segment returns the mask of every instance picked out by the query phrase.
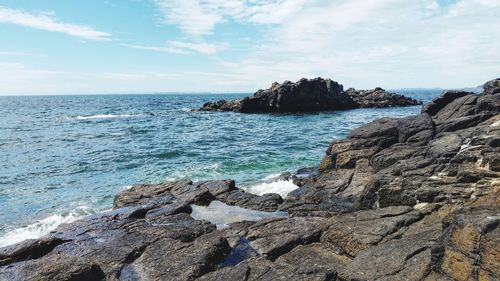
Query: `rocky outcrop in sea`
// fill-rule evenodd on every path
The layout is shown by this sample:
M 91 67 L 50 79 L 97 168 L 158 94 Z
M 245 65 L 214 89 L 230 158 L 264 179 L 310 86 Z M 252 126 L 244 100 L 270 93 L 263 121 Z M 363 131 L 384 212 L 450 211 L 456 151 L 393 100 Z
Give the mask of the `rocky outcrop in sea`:
M 245 113 L 288 112 L 306 112 L 350 109 L 372 107 L 378 108 L 382 107 L 418 105 L 422 103 L 414 99 L 397 94 L 388 92 L 381 88 L 377 88 L 373 90 L 357 91 L 351 88 L 346 91 L 342 90 L 344 86 L 333 80 L 320 78 L 310 79 L 304 78 L 294 83 L 287 80 L 281 84 L 274 82 L 269 89 L 261 90 L 257 91 L 252 97 L 247 97 L 237 100 L 222 100 L 215 102 L 207 102 L 199 109 L 202 111 L 231 111 Z
M 0 249 L 0 280 L 428 280 L 498 280 L 500 276 L 500 214 L 500 78 L 486 83 L 482 94 L 459 91 L 448 91 L 423 107 L 421 114 L 400 119 L 383 118 L 353 130 L 346 139 L 332 141 L 319 167 L 283 175 L 283 178 L 292 178 L 299 187 L 284 198 L 277 194 L 254 195 L 239 189 L 233 180 L 193 182 L 188 180 L 136 186 L 117 194 L 112 211 L 93 215 L 59 227 L 47 236 Z M 240 211 L 265 212 L 269 218 L 251 221 L 228 215 L 234 222 L 222 226 L 199 218 L 201 208 L 214 202 L 225 203 Z

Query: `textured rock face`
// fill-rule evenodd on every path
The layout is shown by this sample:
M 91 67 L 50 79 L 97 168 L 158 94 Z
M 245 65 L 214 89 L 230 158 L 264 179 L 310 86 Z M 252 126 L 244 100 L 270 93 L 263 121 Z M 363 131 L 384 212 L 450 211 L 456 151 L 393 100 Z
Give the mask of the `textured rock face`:
M 139 185 L 116 195 L 113 210 L 60 226 L 57 230 L 38 240 L 29 240 L 0 250 L 0 280 L 407 280 L 500 280 L 500 231 L 498 227 L 500 208 L 500 86 L 497 80 L 486 83 L 484 93 L 447 92 L 424 107 L 421 114 L 400 119 L 384 118 L 353 130 L 346 139 L 334 141 L 329 147 L 319 169 L 308 169 L 284 176 L 291 178 L 300 186 L 283 199 L 278 194 L 252 195 L 236 187 L 233 180 L 201 182 L 180 181 L 151 185 Z M 218 200 L 241 207 L 267 211 L 286 210 L 290 216 L 250 222 L 237 222 L 224 229 L 217 229 L 211 222 L 191 218 L 191 203 L 205 205 L 213 200 Z
M 364 90 L 358 91 L 352 88 L 348 89 L 346 92 L 349 96 L 357 105 L 357 107 L 366 108 L 373 108 L 371 107 L 380 108 L 398 106 L 407 106 L 418 105 L 422 103 L 412 98 L 405 97 L 401 95 L 389 92 L 379 87 L 371 90 Z
M 279 112 L 302 112 L 351 109 L 362 107 L 375 107 L 406 106 L 422 104 L 419 101 L 396 94 L 387 92 L 380 88 L 364 91 L 358 91 L 351 89 L 345 92 L 342 85 L 329 79 L 316 78 L 314 79 L 302 79 L 294 83 L 286 81 L 281 84 L 277 83 L 273 83 L 269 89 L 257 91 L 252 97 L 247 97 L 240 100 L 236 100 L 212 102 L 205 103 L 200 110 L 205 111 L 232 111 L 246 113 Z

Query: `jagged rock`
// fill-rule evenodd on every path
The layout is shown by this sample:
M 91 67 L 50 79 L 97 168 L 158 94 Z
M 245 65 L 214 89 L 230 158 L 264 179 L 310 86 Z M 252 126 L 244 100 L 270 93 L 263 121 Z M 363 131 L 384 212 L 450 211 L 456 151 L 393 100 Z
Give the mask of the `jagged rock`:
M 500 92 L 500 78 L 496 78 L 498 79 L 491 80 L 485 83 L 483 86 L 484 91 L 485 95 L 492 95 L 499 94 Z
M 397 94 L 389 92 L 379 87 L 371 90 L 364 90 L 358 91 L 352 88 L 349 89 L 345 92 L 352 98 L 359 108 L 381 108 L 397 106 L 406 106 L 419 105 L 422 103 L 414 99 L 410 98 Z
M 358 91 L 351 89 L 345 92 L 342 85 L 337 82 L 327 79 L 320 78 L 308 79 L 303 78 L 294 83 L 286 81 L 281 84 L 275 82 L 269 89 L 257 91 L 252 97 L 248 97 L 238 100 L 223 100 L 216 102 L 207 102 L 199 109 L 202 111 L 232 111 L 246 113 L 285 112 L 303 112 L 333 110 L 340 110 L 364 107 L 379 107 L 419 105 L 422 102 L 400 95 L 387 92 L 380 88 L 364 91 Z
M 90 216 L 72 223 L 63 225 L 37 243 L 29 241 L 29 246 L 21 244 L 3 254 L 2 260 L 6 266 L 0 268 L 0 279 L 17 280 L 69 280 L 73 278 L 85 278 L 76 280 L 100 280 L 112 278 L 118 275 L 122 268 L 140 256 L 147 247 L 160 240 L 167 239 L 187 243 L 202 235 L 213 231 L 215 226 L 207 222 L 194 220 L 186 213 L 179 211 L 163 216 L 148 220 L 143 217 L 122 215 L 130 212 L 130 206 L 107 212 Z
M 426 113 L 432 116 L 434 116 L 446 106 L 451 103 L 456 99 L 466 96 L 470 95 L 474 95 L 475 94 L 471 92 L 461 91 L 447 90 L 442 93 L 442 95 L 432 100 L 433 101 L 429 103 L 425 105 L 424 105 L 421 111 L 422 113 Z
M 271 194 L 257 195 L 246 192 L 236 187 L 234 180 L 224 180 L 193 182 L 189 180 L 179 180 L 181 181 L 167 182 L 159 184 L 138 185 L 119 193 L 115 198 L 114 204 L 115 208 L 140 204 L 146 212 L 159 206 L 175 203 L 179 203 L 179 200 L 189 204 L 207 205 L 213 200 L 218 200 L 230 205 L 234 205 L 251 209 L 265 211 L 274 211 L 278 209 L 279 205 L 283 200 L 279 194 Z

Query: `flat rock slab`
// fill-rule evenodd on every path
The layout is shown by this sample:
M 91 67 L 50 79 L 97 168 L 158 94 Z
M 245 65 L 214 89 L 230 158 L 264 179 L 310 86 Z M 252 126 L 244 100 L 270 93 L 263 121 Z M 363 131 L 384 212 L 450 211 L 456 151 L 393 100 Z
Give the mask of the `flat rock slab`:
M 230 249 L 227 240 L 222 237 L 215 235 L 208 234 L 198 238 L 193 242 L 183 242 L 176 240 L 168 239 L 161 239 L 149 245 L 143 252 L 141 256 L 131 263 L 122 268 L 118 280 L 125 280 L 192 280 L 216 268 L 228 253 Z
M 335 254 L 323 248 L 318 243 L 305 246 L 299 246 L 287 253 L 281 256 L 273 262 L 261 257 L 248 259 L 240 263 L 233 267 L 227 267 L 203 276 L 198 280 L 221 280 L 221 277 L 227 280 L 271 280 L 315 280 L 319 281 L 336 280 L 337 274 L 337 269 L 347 264 L 350 260 Z
M 289 251 L 299 245 L 308 244 L 319 241 L 322 229 L 323 218 L 308 217 L 308 218 L 299 217 L 293 218 L 282 218 L 263 220 L 251 226 L 248 232 L 247 237 L 250 241 L 251 246 L 257 250 L 260 254 L 272 259 L 273 259 Z

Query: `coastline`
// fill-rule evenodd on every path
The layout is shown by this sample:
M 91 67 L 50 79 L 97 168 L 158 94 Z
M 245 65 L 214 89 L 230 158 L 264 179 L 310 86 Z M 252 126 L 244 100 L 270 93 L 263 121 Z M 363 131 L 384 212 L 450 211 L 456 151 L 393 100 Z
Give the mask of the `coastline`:
M 152 185 L 139 185 L 118 194 L 112 211 L 95 215 L 64 225 L 42 239 L 26 241 L 0 250 L 0 277 L 12 280 L 36 278 L 40 280 L 79 278 L 122 280 L 174 280 L 219 280 L 222 276 L 234 280 L 272 280 L 281 277 L 327 280 L 422 280 L 440 280 L 462 276 L 498 278 L 499 274 L 494 255 L 498 252 L 498 199 L 500 188 L 498 159 L 500 134 L 500 79 L 486 83 L 484 93 L 448 92 L 424 107 L 422 114 L 401 119 L 380 119 L 352 131 L 347 138 L 332 142 L 319 168 L 319 173 L 304 177 L 291 176 L 299 187 L 283 198 L 277 194 L 252 195 L 237 188 L 234 181 L 215 181 L 199 182 L 181 181 Z M 267 218 L 256 222 L 240 221 L 218 229 L 210 222 L 191 218 L 192 205 L 207 205 L 215 201 L 258 211 L 287 211 L 288 217 Z

